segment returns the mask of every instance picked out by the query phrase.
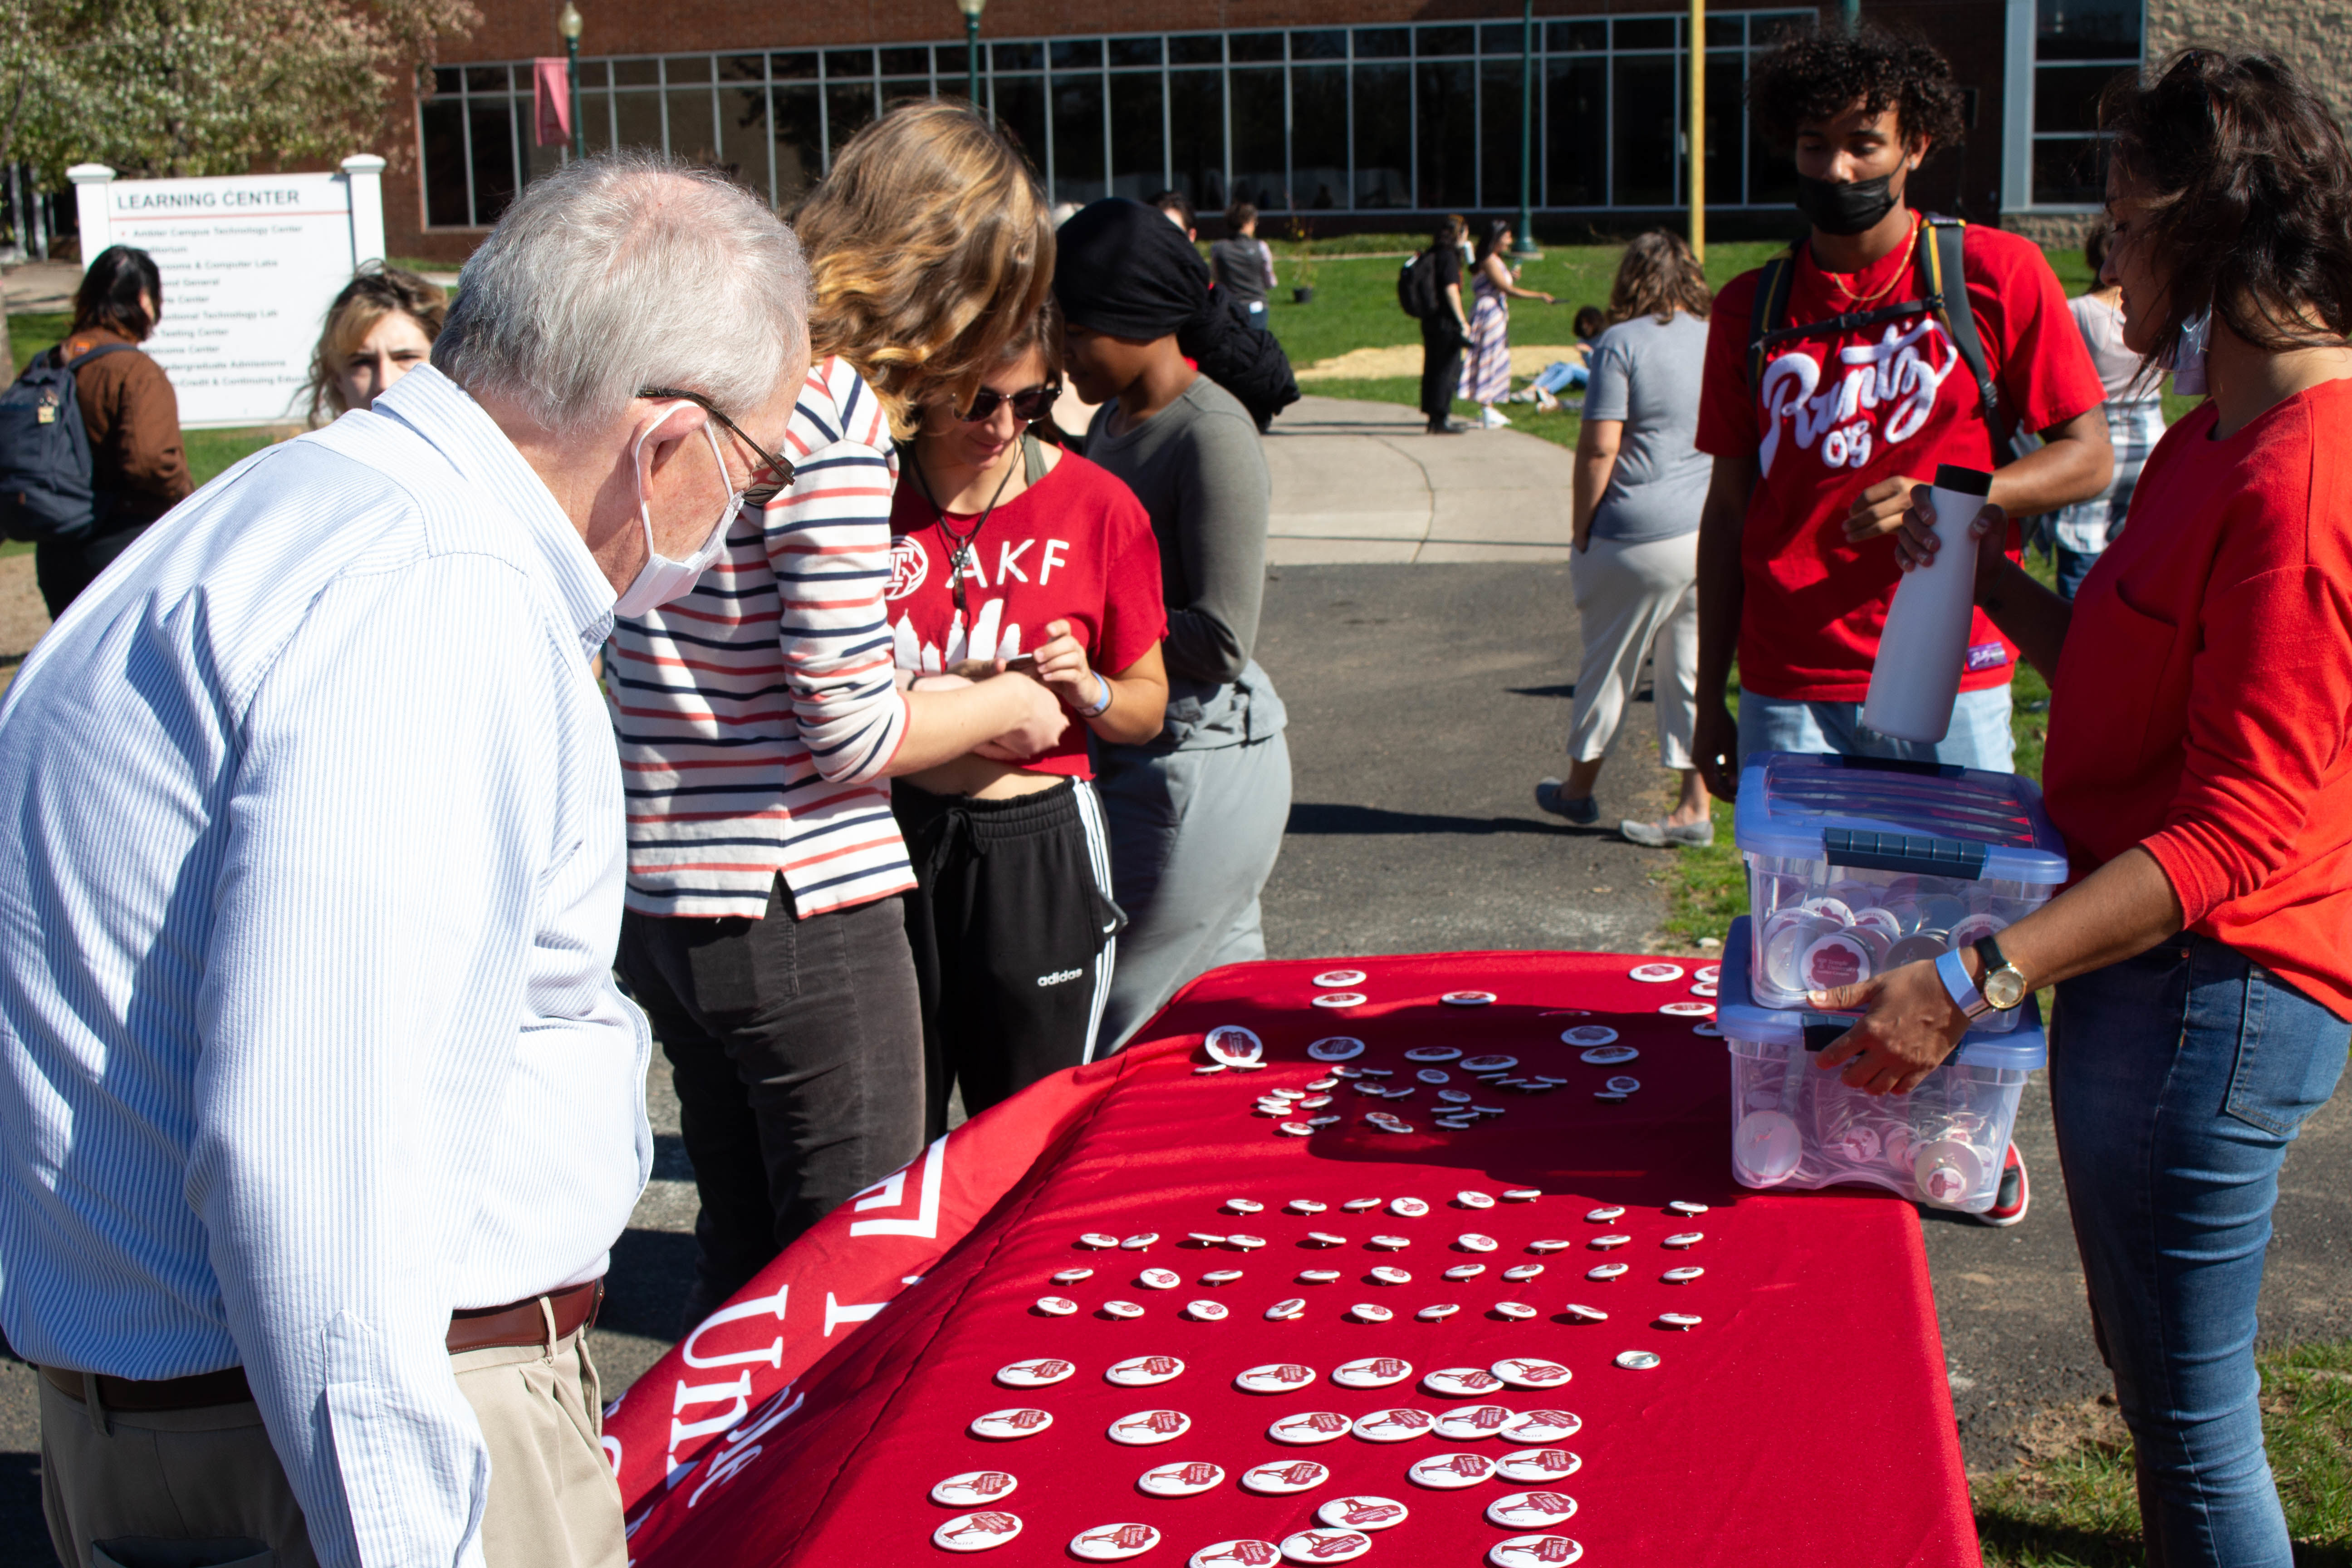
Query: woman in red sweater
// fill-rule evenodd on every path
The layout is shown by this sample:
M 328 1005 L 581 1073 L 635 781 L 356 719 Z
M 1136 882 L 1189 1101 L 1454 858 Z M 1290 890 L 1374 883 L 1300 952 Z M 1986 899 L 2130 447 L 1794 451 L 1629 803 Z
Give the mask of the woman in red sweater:
M 2286 1144 L 2335 1089 L 2352 1028 L 2352 156 L 2326 108 L 2276 57 L 2194 50 L 2110 96 L 2112 247 L 2104 276 L 2122 288 L 2127 345 L 2192 381 L 2201 363 L 2209 401 L 2170 430 L 2147 462 L 2125 535 L 2099 560 L 2071 608 L 1993 549 L 1977 552 L 1976 599 L 2053 686 L 2044 790 L 2079 880 L 1978 950 L 1814 998 L 1819 1005 L 1869 1012 L 1820 1062 L 1856 1086 L 1902 1093 L 1941 1060 L 1979 1010 L 2056 984 L 2051 1083 L 2063 1170 L 2096 1326 L 2135 1443 L 2150 1563 L 2287 1568 L 2290 1542 L 2263 1450 L 2252 1344 L 2263 1259 Z M 1906 563 L 1932 566 L 1935 542 L 1918 510 L 1906 521 Z M 2007 520 L 1987 508 L 1978 537 L 2005 538 Z

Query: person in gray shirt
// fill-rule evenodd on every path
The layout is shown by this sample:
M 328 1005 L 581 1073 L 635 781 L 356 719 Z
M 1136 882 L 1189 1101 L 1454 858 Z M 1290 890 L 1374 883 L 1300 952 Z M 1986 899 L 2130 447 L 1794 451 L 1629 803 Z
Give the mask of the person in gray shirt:
M 1654 658 L 1654 699 L 1662 764 L 1680 773 L 1680 797 L 1663 822 L 1621 822 L 1624 837 L 1652 847 L 1713 842 L 1708 800 L 1693 759 L 1697 636 L 1696 534 L 1714 461 L 1695 447 L 1711 301 L 1700 265 L 1680 236 L 1660 230 L 1637 237 L 1622 258 L 1608 312 L 1614 322 L 1594 344 L 1574 473 L 1572 580 L 1583 647 L 1568 740 L 1570 765 L 1567 779 L 1544 779 L 1535 790 L 1539 807 L 1581 826 L 1596 822 L 1600 812 L 1592 792 L 1646 659 Z
M 1186 360 L 1178 334 L 1214 310 L 1204 265 L 1174 227 L 1139 204 L 1110 199 L 1087 207 L 1058 232 L 1055 290 L 1066 320 L 1067 376 L 1081 398 L 1098 406 L 1085 438 L 1085 456 L 1126 483 L 1143 503 L 1158 540 L 1169 626 L 1162 649 L 1170 688 L 1165 729 L 1145 746 L 1098 744 L 1096 782 L 1110 830 L 1114 898 L 1127 916 L 1096 1055 L 1119 1047 L 1185 983 L 1213 966 L 1265 957 L 1258 897 L 1278 855 L 1291 800 L 1283 703 L 1252 656 L 1261 602 L 1271 480 L 1250 412 Z
M 1271 248 L 1256 236 L 1257 209 L 1249 202 L 1237 202 L 1225 213 L 1230 237 L 1212 244 L 1208 257 L 1213 278 L 1228 309 L 1246 323 L 1262 331 L 1266 329 L 1266 295 L 1276 280 Z

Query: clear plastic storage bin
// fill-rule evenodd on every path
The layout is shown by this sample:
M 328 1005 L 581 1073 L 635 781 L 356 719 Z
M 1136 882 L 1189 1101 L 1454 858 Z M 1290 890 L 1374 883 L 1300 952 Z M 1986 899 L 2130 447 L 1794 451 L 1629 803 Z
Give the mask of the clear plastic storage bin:
M 1891 967 L 1971 944 L 2045 903 L 2068 875 L 2063 841 L 2047 817 L 2036 785 L 2013 774 L 1845 756 L 1759 752 L 1742 769 L 1734 834 L 1748 866 L 1755 1002 L 1764 1007 L 1802 1007 L 1807 990 L 1852 984 Z M 1995 1032 L 2016 1026 L 2013 1013 L 1986 1025 Z
M 1737 1180 L 1750 1188 L 1817 1188 L 1841 1183 L 1867 1183 L 1935 1206 L 1981 1214 L 1992 1205 L 2028 1073 L 2045 1065 L 2046 1047 L 2035 1001 L 2030 996 L 2016 1012 L 2022 1019 L 2007 1033 L 1969 1032 L 1948 1060 L 1908 1095 L 1869 1096 L 1817 1067 L 1814 1057 L 1852 1026 L 1853 1016 L 1765 1008 L 1750 1000 L 1747 917 L 1733 923 L 1720 977 L 1717 1023 L 1727 1040 L 1732 1075 L 1732 1168 Z

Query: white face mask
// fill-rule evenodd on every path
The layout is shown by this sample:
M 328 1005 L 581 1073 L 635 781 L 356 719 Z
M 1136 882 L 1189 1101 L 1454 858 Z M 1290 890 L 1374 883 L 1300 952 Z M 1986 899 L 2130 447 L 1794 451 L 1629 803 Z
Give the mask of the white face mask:
M 633 453 L 633 471 L 639 495 L 641 519 L 648 557 L 632 582 L 617 597 L 614 613 L 618 618 L 635 618 L 685 595 L 725 548 L 727 528 L 743 501 L 743 492 L 730 490 L 726 504 L 703 543 L 685 561 L 662 556 L 654 542 L 648 504 L 644 495 L 641 459 L 643 444 L 669 416 L 666 414 L 641 436 Z M 724 481 L 727 468 L 711 423 L 707 417 L 703 428 Z
M 2174 351 L 2167 357 L 2166 368 L 2173 373 L 2175 392 L 2184 395 L 2204 395 L 2208 390 L 2206 372 L 2207 352 L 2211 322 L 2211 312 L 2209 307 L 2184 323 Z

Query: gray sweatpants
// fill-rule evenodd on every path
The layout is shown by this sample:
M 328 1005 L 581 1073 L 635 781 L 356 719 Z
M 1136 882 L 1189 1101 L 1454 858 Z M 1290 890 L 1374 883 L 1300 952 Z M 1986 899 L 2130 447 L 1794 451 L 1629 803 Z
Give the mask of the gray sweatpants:
M 1110 830 L 1115 899 L 1130 921 L 1120 935 L 1109 996 L 1097 1037 L 1097 1057 L 1118 1048 L 1186 983 L 1216 965 L 1265 958 L 1259 897 L 1279 852 L 1291 803 L 1291 767 L 1285 737 L 1279 731 L 1266 739 L 1233 746 L 1158 754 L 1107 747 L 1096 782 Z

